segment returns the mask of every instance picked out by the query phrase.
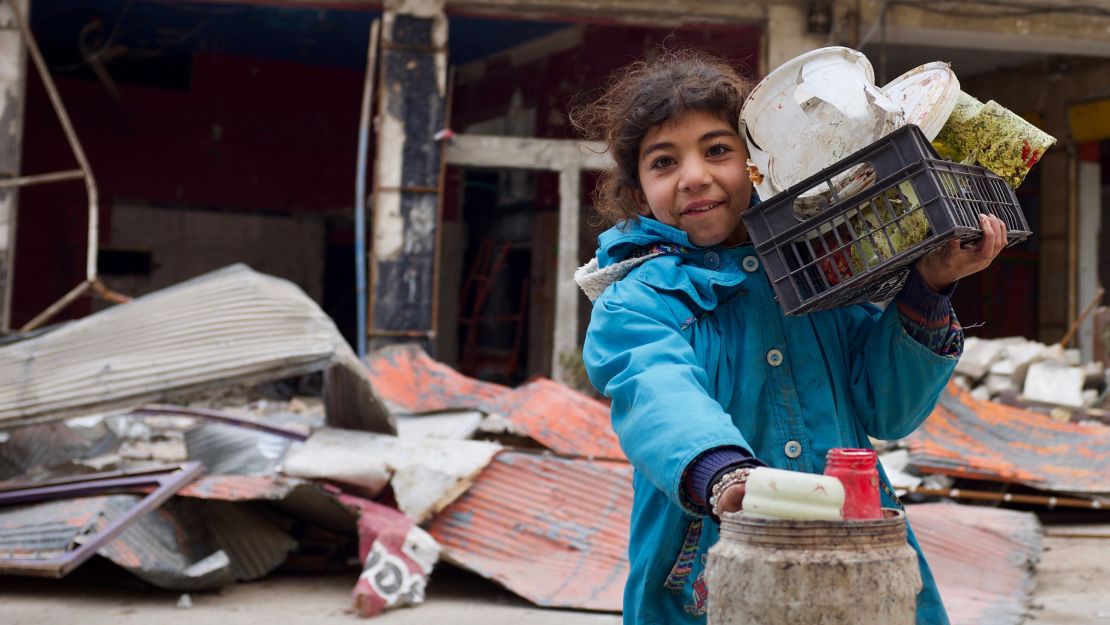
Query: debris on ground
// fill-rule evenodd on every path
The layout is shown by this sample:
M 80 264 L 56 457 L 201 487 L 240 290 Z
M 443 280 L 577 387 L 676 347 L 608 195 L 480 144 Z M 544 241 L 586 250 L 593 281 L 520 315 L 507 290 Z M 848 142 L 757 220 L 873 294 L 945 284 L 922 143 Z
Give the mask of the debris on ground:
M 1081 362 L 1080 349 L 1065 349 L 1059 344 L 1047 345 L 1020 337 L 989 339 L 968 337 L 954 377 L 955 383 L 970 392 L 974 400 L 990 400 L 1043 413 L 1058 421 L 1081 421 L 1090 420 L 1110 423 L 1110 382 L 1105 365 L 1100 361 Z
M 611 430 L 607 404 L 552 380 L 537 377 L 515 388 L 468 378 L 409 344 L 382 348 L 360 363 L 316 305 L 285 282 L 235 266 L 0 348 L 0 374 L 26 392 L 0 396 L 0 574 L 63 576 L 96 557 L 153 586 L 183 593 L 179 605 L 187 608 L 201 593 L 282 571 L 350 573 L 354 608 L 362 617 L 421 602 L 440 559 L 494 581 L 538 606 L 619 613 L 628 564 L 626 555 L 633 471 Z M 1019 623 L 1028 604 L 1033 567 L 1040 554 L 1040 524 L 1030 512 L 954 504 L 962 479 L 1026 488 L 1031 492 L 995 492 L 992 506 L 1024 501 L 1101 502 L 1109 491 L 1110 427 L 1001 404 L 1011 400 L 1037 406 L 1073 406 L 1092 415 L 1091 391 L 1105 392 L 1105 372 L 1078 363 L 1071 352 L 1016 341 L 969 341 L 968 355 L 930 421 L 907 441 L 884 443 L 882 460 L 897 489 L 913 500 L 947 501 L 907 506 L 955 624 Z M 63 365 L 56 354 L 67 349 L 79 356 Z M 251 297 L 251 306 L 232 310 L 241 297 Z
M 299 287 L 285 280 L 260 274 L 243 265 L 234 265 L 147 295 L 30 338 L 0 347 L 0 423 L 15 424 L 111 410 L 207 389 L 278 380 L 323 370 L 326 381 L 323 397 L 330 426 L 395 434 L 390 413 L 375 395 L 364 368 L 329 317 Z

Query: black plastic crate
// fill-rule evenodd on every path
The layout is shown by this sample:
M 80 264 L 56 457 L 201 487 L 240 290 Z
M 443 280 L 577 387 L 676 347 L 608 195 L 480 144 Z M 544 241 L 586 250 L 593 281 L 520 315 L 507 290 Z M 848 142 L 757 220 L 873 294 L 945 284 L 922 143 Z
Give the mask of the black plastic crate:
M 1003 179 L 983 168 L 941 160 L 917 126 L 907 125 L 744 213 L 742 217 L 785 314 L 795 315 L 857 303 L 881 301 L 898 293 L 914 260 L 954 238 L 969 242 L 982 236 L 978 217 L 981 213 L 998 216 L 1008 227 L 1008 246 L 1025 240 L 1031 233 L 1012 188 Z

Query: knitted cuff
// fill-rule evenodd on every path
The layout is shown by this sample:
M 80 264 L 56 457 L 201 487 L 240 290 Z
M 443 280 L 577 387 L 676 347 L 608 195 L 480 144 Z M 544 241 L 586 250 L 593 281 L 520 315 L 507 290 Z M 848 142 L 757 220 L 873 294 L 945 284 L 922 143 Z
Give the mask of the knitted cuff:
M 928 349 L 942 356 L 959 356 L 962 352 L 963 335 L 961 327 L 956 317 L 949 298 L 956 288 L 955 282 L 939 294 L 925 285 L 916 268 L 911 267 L 904 286 L 895 300 L 902 327 L 909 336 Z
M 696 507 L 702 508 L 708 505 L 712 485 L 719 476 L 728 470 L 744 466 L 764 466 L 762 463 L 741 447 L 735 446 L 726 446 L 709 449 L 695 459 L 688 468 L 684 477 L 684 490 L 687 497 Z
M 905 283 L 897 298 L 897 304 L 900 312 L 914 321 L 929 328 L 948 326 L 950 319 L 951 306 L 949 299 L 954 292 L 957 283 L 953 283 L 942 292 L 935 292 L 926 285 L 916 267 L 911 267 Z

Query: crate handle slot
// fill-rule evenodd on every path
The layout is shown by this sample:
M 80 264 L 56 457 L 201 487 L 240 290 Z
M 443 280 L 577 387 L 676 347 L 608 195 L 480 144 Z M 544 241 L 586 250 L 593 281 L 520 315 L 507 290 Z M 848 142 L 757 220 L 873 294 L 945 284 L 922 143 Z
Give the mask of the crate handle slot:
M 800 194 L 794 200 L 791 206 L 794 217 L 800 221 L 804 221 L 817 215 L 827 209 L 872 187 L 876 181 L 875 169 L 870 162 L 863 162 L 842 173 L 824 180 Z

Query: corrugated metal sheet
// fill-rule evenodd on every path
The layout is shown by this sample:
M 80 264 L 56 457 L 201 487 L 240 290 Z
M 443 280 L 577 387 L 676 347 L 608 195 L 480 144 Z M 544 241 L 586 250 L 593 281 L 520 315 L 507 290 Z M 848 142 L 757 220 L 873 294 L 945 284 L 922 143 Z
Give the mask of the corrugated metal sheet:
M 464 496 L 434 518 L 429 531 L 443 547 L 444 558 L 493 580 L 538 605 L 602 611 L 620 611 L 628 564 L 626 553 L 631 500 L 631 466 L 623 462 L 572 460 L 514 452 L 501 452 Z
M 166 394 L 275 379 L 339 366 L 357 371 L 360 389 L 333 392 L 334 397 L 346 398 L 348 410 L 335 402 L 328 406 L 329 422 L 358 420 L 374 431 L 395 433 L 391 418 L 366 381 L 365 370 L 327 315 L 294 284 L 235 265 L 113 307 L 38 337 L 0 348 L 0 422 L 31 421 L 99 411 L 160 399 Z
M 185 433 L 185 443 L 189 459 L 203 462 L 209 475 L 269 475 L 274 473 L 294 441 L 289 438 L 266 432 L 219 423 L 206 423 Z
M 448 366 L 429 357 L 419 346 L 410 344 L 385 347 L 366 356 L 366 363 L 370 371 L 369 378 L 381 398 L 401 412 L 417 413 L 434 412 L 470 408 L 492 413 L 490 402 L 511 389 L 504 386 L 469 378 Z
M 1110 493 L 1110 427 L 1102 425 L 1084 425 L 1055 421 L 1044 415 L 993 402 L 974 400 L 968 392 L 949 384 L 933 413 L 921 428 L 909 438 L 911 465 L 923 472 L 1022 484 L 1048 491 L 1100 494 Z
M 138 518 L 96 552 L 138 577 L 160 588 L 182 591 L 220 588 L 234 581 L 258 579 L 274 570 L 296 546 L 296 541 L 277 526 L 267 512 L 251 505 L 193 500 L 172 500 L 162 507 Z M 0 559 L 55 558 L 73 550 L 82 538 L 103 530 L 132 511 L 142 498 L 135 495 L 120 494 L 54 501 L 0 509 Z
M 591 457 L 601 459 L 624 459 L 611 427 L 608 407 L 603 403 L 549 379 L 538 378 L 515 389 L 470 378 L 431 358 L 416 345 L 402 345 L 380 349 L 366 358 L 371 380 L 379 394 L 388 404 L 403 412 L 422 413 L 470 408 L 504 416 L 513 427 L 513 432 L 525 435 L 559 454 Z
M 625 459 L 611 425 L 608 407 L 603 403 L 549 379 L 538 378 L 499 397 L 494 403 L 494 409 L 508 419 L 517 429 L 556 453 L 604 459 Z
M 37 553 L 28 557 L 12 556 L 0 560 L 0 571 L 28 575 L 63 577 L 86 561 L 125 530 L 162 505 L 185 485 L 196 479 L 203 469 L 199 463 L 192 462 L 179 465 L 170 465 L 147 472 L 128 474 L 113 472 L 71 478 L 63 482 L 51 482 L 37 486 L 13 487 L 0 493 L 0 505 L 17 505 L 79 498 L 124 490 L 149 491 L 145 496 L 131 500 L 125 510 L 106 515 L 103 509 L 96 512 L 96 527 L 82 526 L 80 540 L 75 539 L 61 552 Z M 13 519 L 16 526 L 34 528 L 23 524 L 21 514 L 25 507 L 3 508 L 3 513 Z M 83 519 L 83 512 L 76 518 Z
M 75 544 L 76 538 L 93 531 L 104 511 L 106 496 L 80 498 L 67 501 L 55 501 L 0 509 L 0 560 L 23 559 L 50 560 L 59 557 Z M 132 496 L 123 496 L 132 501 Z
M 480 441 L 417 438 L 409 439 L 363 432 L 325 428 L 316 432 L 300 447 L 291 451 L 283 464 L 282 473 L 294 477 L 329 480 L 356 488 L 376 498 L 388 484 L 391 488 L 400 511 L 419 524 L 454 500 L 468 488 L 474 478 L 501 448 L 498 444 Z
M 75 463 L 115 451 L 120 445 L 120 437 L 102 421 L 90 424 L 52 423 L 37 424 L 6 430 L 0 434 L 0 485 L 5 480 L 17 481 L 23 485 L 49 476 L 49 469 L 71 462 Z
M 178 496 L 230 502 L 263 501 L 294 518 L 303 519 L 331 531 L 349 532 L 355 519 L 354 513 L 338 500 L 338 489 L 327 487 L 300 479 L 276 476 L 254 476 L 220 475 L 201 477 L 178 492 Z
M 207 541 L 212 547 L 226 552 L 230 558 L 231 575 L 235 581 L 248 581 L 262 578 L 277 568 L 297 546 L 297 542 L 280 527 L 281 523 L 267 510 L 260 505 L 212 501 L 200 501 L 197 511 L 207 530 Z
M 266 476 L 217 475 L 205 475 L 178 492 L 179 496 L 228 501 L 277 500 L 283 499 L 299 488 L 315 488 L 301 479 Z
M 1034 514 L 1003 509 L 943 503 L 907 506 L 907 514 L 932 569 L 953 625 L 1018 625 L 1024 621 L 1034 583 L 1034 567 L 1040 556 L 1042 548 L 1042 530 Z
M 111 560 L 132 574 L 157 587 L 177 591 L 192 591 L 218 589 L 233 582 L 230 553 L 209 548 L 204 516 L 177 510 L 172 501 L 162 507 L 142 516 L 99 550 L 98 554 Z M 126 496 L 108 497 L 100 525 L 104 526 L 126 514 L 138 498 Z

